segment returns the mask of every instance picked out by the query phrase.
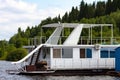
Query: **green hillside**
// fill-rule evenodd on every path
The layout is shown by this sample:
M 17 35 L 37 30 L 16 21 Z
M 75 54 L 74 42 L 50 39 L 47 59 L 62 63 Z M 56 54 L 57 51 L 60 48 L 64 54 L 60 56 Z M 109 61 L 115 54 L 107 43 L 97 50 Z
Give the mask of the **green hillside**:
M 98 17 L 94 18 L 86 19 L 88 18 L 83 18 L 77 23 L 87 23 L 98 24 L 102 24 L 107 23 L 105 24 L 109 23 L 107 24 L 113 24 L 114 26 L 114 37 L 119 37 L 120 35 L 120 25 L 119 27 L 120 23 L 120 10 L 117 11 L 112 13 L 108 15 Z M 18 48 L 22 46 L 23 45 L 27 45 L 28 43 L 28 39 L 31 38 L 40 37 L 41 35 L 41 25 L 42 23 L 40 25 L 30 28 L 29 26 L 25 31 L 21 31 L 20 27 L 18 30 L 18 33 L 11 37 L 10 41 L 9 42 L 10 44 L 14 44 L 16 48 L 17 47 Z M 54 29 L 46 29 L 48 28 L 44 29 L 43 30 L 42 36 L 44 36 L 49 37 L 49 36 L 52 32 Z M 102 33 L 106 35 L 110 34 L 110 30 L 108 27 L 105 32 Z M 63 35 L 68 35 L 69 33 L 67 28 L 65 31 L 65 34 Z M 96 31 L 93 30 L 93 37 L 94 35 L 95 37 Z M 48 23 L 50 23 L 49 21 L 48 19 Z M 86 35 L 85 32 L 84 35 Z M 75 22 L 77 21 L 72 21 Z M 47 25 L 47 22 L 46 23 Z

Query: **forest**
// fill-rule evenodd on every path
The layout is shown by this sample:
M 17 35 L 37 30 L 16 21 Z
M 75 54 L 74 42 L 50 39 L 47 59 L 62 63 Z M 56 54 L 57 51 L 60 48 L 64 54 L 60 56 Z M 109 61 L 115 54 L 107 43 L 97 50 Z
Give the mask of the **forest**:
M 83 1 L 85 0 L 82 0 L 79 6 L 73 7 L 72 6 L 71 11 L 67 12 L 62 16 L 61 17 L 59 13 L 58 16 L 57 16 L 53 18 L 49 17 L 44 20 L 42 20 L 40 24 L 33 26 L 28 26 L 26 30 L 22 30 L 19 26 L 17 34 L 15 34 L 11 37 L 9 41 L 3 40 L 0 41 L 0 59 L 3 60 L 18 60 L 23 57 L 27 54 L 27 51 L 21 47 L 25 46 L 23 45 L 28 45 L 28 42 L 30 38 L 40 37 L 41 35 L 41 26 L 46 24 L 53 23 L 59 23 L 57 22 L 66 23 L 91 23 L 96 24 L 109 23 L 114 25 L 114 37 L 120 37 L 120 5 L 120 0 L 109 0 L 105 2 L 106 1 L 98 1 L 97 3 L 93 2 L 92 4 L 88 4 Z M 43 36 L 47 36 L 47 37 L 51 34 L 52 30 L 50 29 L 44 29 L 44 31 L 42 33 Z M 109 34 L 110 29 L 108 27 L 105 32 L 102 34 Z M 68 30 L 66 29 L 64 34 L 66 35 L 68 34 Z M 93 35 L 97 34 L 96 33 L 95 29 L 93 32 Z M 14 58 L 13 56 L 14 54 Z

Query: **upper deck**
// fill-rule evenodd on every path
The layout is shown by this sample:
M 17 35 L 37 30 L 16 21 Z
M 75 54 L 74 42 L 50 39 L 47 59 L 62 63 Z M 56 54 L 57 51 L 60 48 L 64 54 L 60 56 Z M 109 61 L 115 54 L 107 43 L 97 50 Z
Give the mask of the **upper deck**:
M 113 44 L 117 44 L 119 42 L 119 38 L 114 38 L 113 35 L 113 24 L 87 24 L 71 23 L 55 23 L 51 24 L 43 25 L 41 29 L 41 37 L 36 37 L 29 39 L 28 44 L 28 45 L 32 46 L 30 45 L 38 45 L 42 43 L 43 44 L 64 45 L 87 45 L 100 44 L 104 44 L 108 45 Z M 56 28 L 49 38 L 45 37 L 47 36 L 42 36 L 42 29 L 46 28 L 50 28 L 48 27 Z M 105 26 L 106 27 L 108 27 L 110 31 L 110 32 L 109 36 L 104 36 L 103 34 Z M 73 29 L 68 36 L 64 35 L 65 31 L 64 29 L 66 28 L 71 28 Z M 98 33 L 100 34 L 97 36 L 93 36 L 96 35 L 92 33 L 96 30 L 97 34 Z M 85 35 L 83 34 L 84 32 L 85 34 Z

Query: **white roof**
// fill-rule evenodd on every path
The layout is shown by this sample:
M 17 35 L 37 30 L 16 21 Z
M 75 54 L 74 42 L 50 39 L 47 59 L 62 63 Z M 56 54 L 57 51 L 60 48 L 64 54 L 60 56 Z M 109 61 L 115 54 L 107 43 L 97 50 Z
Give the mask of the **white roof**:
M 66 27 L 73 28 L 82 24 L 77 23 L 53 23 L 51 24 L 44 25 L 41 27 L 60 27 L 58 26 Z M 98 27 L 105 26 L 113 26 L 113 24 L 83 24 L 83 28 Z
M 86 24 L 72 23 L 51 23 L 53 24 L 48 24 L 41 27 L 54 27 L 61 28 L 56 31 L 55 29 L 56 32 L 53 33 L 48 40 L 47 43 L 53 44 L 57 44 L 57 43 L 59 39 L 60 34 L 62 30 L 62 28 L 66 27 L 70 28 L 74 28 L 74 29 L 68 37 L 63 44 L 64 45 L 69 45 L 67 44 L 72 45 L 77 45 L 78 41 L 79 41 L 79 37 L 81 36 L 82 29 L 85 28 L 97 27 L 110 26 L 110 27 L 114 25 L 112 24 Z M 59 38 L 56 37 L 57 35 L 58 37 Z

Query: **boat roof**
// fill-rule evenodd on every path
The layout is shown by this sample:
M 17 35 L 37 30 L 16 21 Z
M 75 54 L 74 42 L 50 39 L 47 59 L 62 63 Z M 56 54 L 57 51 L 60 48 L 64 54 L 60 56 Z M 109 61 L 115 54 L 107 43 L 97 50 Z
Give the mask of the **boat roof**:
M 48 24 L 41 26 L 44 27 L 63 27 L 74 28 L 80 25 L 81 24 L 84 26 L 83 28 L 98 27 L 105 26 L 113 26 L 113 24 L 89 24 L 76 23 L 51 23 L 53 24 Z
M 72 45 L 77 45 L 79 41 L 80 35 L 81 37 L 81 33 L 84 27 L 85 28 L 89 28 L 96 27 L 100 27 L 100 28 L 104 26 L 108 26 L 109 27 L 110 26 L 112 30 L 113 28 L 112 29 L 113 25 L 114 24 L 88 24 L 74 23 L 53 23 L 51 24 L 44 25 L 41 27 L 56 27 L 56 29 L 46 42 L 46 44 L 57 44 L 60 37 L 60 35 L 62 31 L 62 29 L 66 27 L 70 28 L 74 28 L 74 30 L 72 31 L 64 42 L 63 45 L 69 45 L 67 44 Z M 110 32 L 113 34 L 113 31 Z

